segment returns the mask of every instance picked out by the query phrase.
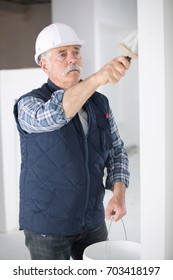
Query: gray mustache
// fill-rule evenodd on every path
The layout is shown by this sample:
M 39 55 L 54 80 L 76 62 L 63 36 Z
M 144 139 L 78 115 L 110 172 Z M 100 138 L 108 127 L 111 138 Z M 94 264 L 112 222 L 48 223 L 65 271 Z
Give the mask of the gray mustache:
M 76 64 L 72 64 L 68 66 L 62 73 L 63 76 L 65 76 L 72 71 L 76 70 L 77 71 L 80 73 L 82 72 L 82 68 L 80 67 Z

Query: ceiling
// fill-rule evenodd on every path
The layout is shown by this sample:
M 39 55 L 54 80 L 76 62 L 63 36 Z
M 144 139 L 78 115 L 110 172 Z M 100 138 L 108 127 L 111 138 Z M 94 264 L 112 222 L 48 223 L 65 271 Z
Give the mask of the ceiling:
M 1 2 L 9 2 L 17 4 L 29 4 L 27 5 L 32 4 L 38 4 L 45 3 L 49 3 L 52 1 L 50 0 L 2 0 L 4 1 L 0 1 Z

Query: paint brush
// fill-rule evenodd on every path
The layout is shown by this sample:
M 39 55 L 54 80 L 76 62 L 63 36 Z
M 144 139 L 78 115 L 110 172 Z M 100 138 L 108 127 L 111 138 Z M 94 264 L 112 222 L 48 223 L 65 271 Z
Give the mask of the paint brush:
M 138 36 L 137 31 L 134 31 L 127 36 L 127 37 L 122 40 L 122 42 L 119 42 L 117 45 L 117 47 L 121 49 L 126 56 L 126 57 L 129 61 L 133 58 L 137 59 L 138 57 Z

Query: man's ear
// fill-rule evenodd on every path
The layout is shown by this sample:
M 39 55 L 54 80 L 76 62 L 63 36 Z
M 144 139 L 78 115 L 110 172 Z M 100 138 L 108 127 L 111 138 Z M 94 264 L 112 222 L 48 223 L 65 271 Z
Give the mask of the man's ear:
M 44 58 L 40 60 L 40 66 L 45 73 L 48 74 L 48 67 L 47 62 Z

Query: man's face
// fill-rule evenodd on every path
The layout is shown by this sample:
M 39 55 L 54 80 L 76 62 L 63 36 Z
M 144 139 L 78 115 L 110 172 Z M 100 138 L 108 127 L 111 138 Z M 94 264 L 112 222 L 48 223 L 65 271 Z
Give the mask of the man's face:
M 71 45 L 73 46 L 68 46 L 60 47 L 53 49 L 47 52 L 45 55 L 43 53 L 40 63 L 41 68 L 44 70 L 52 82 L 56 85 L 62 88 L 66 89 L 78 83 L 81 77 L 82 58 L 81 57 L 80 50 L 80 46 L 76 45 Z

